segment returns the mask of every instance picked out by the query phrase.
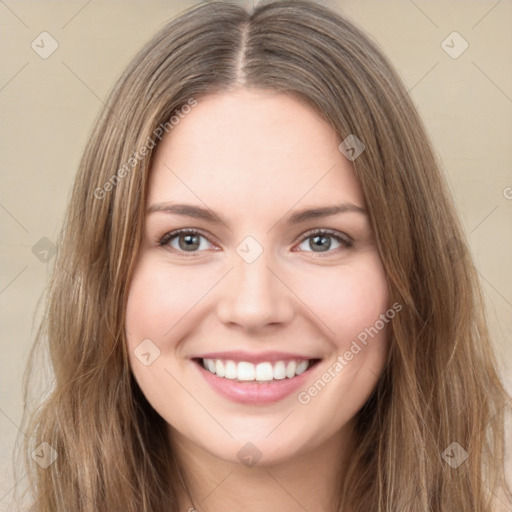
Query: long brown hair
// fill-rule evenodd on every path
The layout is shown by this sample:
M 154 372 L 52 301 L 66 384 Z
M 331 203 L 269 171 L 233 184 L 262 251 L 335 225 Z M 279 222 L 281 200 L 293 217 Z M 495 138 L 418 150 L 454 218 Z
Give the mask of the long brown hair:
M 353 133 L 367 148 L 353 163 L 366 203 L 390 289 L 390 300 L 404 305 L 394 321 L 388 363 L 372 396 L 358 414 L 355 447 L 340 488 L 340 511 L 490 512 L 496 490 L 508 490 L 504 477 L 504 415 L 509 398 L 500 380 L 487 325 L 481 290 L 464 234 L 422 122 L 396 71 L 375 43 L 351 22 L 320 4 L 303 0 L 264 1 L 250 12 L 233 3 L 215 2 L 191 8 L 169 23 L 139 52 L 114 87 L 96 123 L 81 160 L 60 239 L 44 317 L 25 374 L 24 454 L 34 512 L 163 512 L 175 509 L 180 470 L 167 442 L 165 422 L 148 403 L 131 375 L 125 344 L 125 304 L 142 233 L 151 155 L 162 131 L 172 130 L 171 118 L 206 93 L 227 92 L 246 86 L 291 94 L 310 105 L 336 130 L 342 140 Z M 54 380 L 44 399 L 30 409 L 29 377 L 37 370 L 40 349 L 48 348 Z M 47 468 L 37 465 L 29 454 L 43 442 L 50 444 L 57 458 Z

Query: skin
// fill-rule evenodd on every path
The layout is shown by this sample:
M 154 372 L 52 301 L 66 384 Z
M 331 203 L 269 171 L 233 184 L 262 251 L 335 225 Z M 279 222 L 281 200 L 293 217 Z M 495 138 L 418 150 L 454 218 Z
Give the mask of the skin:
M 236 403 L 216 393 L 201 375 L 191 358 L 201 353 L 226 350 L 243 350 L 255 353 L 274 349 L 323 359 L 310 372 L 305 391 L 327 371 L 365 328 L 371 327 L 390 306 L 387 281 L 367 215 L 348 211 L 287 226 L 286 218 L 300 209 L 349 203 L 365 208 L 364 196 L 350 162 L 338 149 L 341 139 L 317 113 L 290 95 L 244 88 L 234 92 L 198 98 L 198 105 L 164 138 L 157 148 L 149 178 L 148 206 L 169 202 L 208 207 L 222 217 L 226 224 L 159 211 L 147 214 L 141 250 L 130 287 L 127 309 L 127 341 L 132 372 L 151 405 L 167 421 L 171 446 L 182 464 L 194 504 L 202 512 L 279 510 L 284 512 L 333 511 L 351 441 L 355 415 L 369 398 L 384 368 L 388 350 L 388 324 L 376 334 L 308 404 L 299 403 L 296 392 L 276 403 L 261 406 Z M 158 243 L 166 233 L 181 228 L 201 230 L 208 238 L 202 238 L 195 257 L 180 249 L 179 235 L 163 246 Z M 329 251 L 319 250 L 312 237 L 303 239 L 307 231 L 325 228 L 350 237 L 354 244 L 349 248 L 329 237 Z M 235 250 L 249 234 L 262 246 L 263 252 L 253 263 L 247 263 Z M 149 339 L 161 352 L 147 367 L 133 353 L 143 339 Z M 242 464 L 236 453 L 250 441 L 261 451 L 261 459 L 252 468 Z M 181 511 L 193 506 L 184 493 L 179 498 Z

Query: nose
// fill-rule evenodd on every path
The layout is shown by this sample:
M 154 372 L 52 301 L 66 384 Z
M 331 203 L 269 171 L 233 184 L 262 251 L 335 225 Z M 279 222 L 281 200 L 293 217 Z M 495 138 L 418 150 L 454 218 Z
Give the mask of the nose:
M 247 331 L 255 332 L 271 325 L 275 326 L 289 322 L 292 318 L 294 313 L 293 302 L 293 292 L 284 284 L 287 280 L 282 277 L 274 262 L 272 262 L 269 254 L 265 251 L 251 264 L 234 254 L 234 268 L 223 281 L 223 286 L 217 308 L 218 317 L 224 324 L 236 325 Z

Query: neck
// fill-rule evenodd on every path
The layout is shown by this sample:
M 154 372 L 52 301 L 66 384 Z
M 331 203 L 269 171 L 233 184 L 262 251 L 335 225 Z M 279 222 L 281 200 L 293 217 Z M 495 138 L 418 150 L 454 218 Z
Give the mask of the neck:
M 178 497 L 179 510 L 206 512 L 232 511 L 257 512 L 264 510 L 280 510 L 280 512 L 303 512 L 308 509 L 317 512 L 338 512 L 339 492 L 351 444 L 353 421 L 319 445 L 285 460 L 280 460 L 261 466 L 257 464 L 251 467 L 217 458 L 173 429 L 169 429 L 171 445 L 189 492 L 181 487 Z

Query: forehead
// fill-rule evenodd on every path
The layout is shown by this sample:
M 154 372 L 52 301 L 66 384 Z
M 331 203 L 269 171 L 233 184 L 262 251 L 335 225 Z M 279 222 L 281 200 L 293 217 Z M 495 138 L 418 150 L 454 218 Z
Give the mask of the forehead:
M 243 89 L 236 92 L 204 96 L 197 99 L 198 103 L 161 141 L 154 157 L 150 175 L 148 203 L 176 200 L 197 203 L 201 201 L 216 210 L 229 212 L 231 208 L 238 211 L 273 205 L 282 209 L 289 209 L 302 198 L 312 204 L 325 202 L 350 201 L 363 205 L 364 199 L 351 164 L 337 148 L 341 140 L 332 127 L 307 105 L 293 97 L 282 93 Z

